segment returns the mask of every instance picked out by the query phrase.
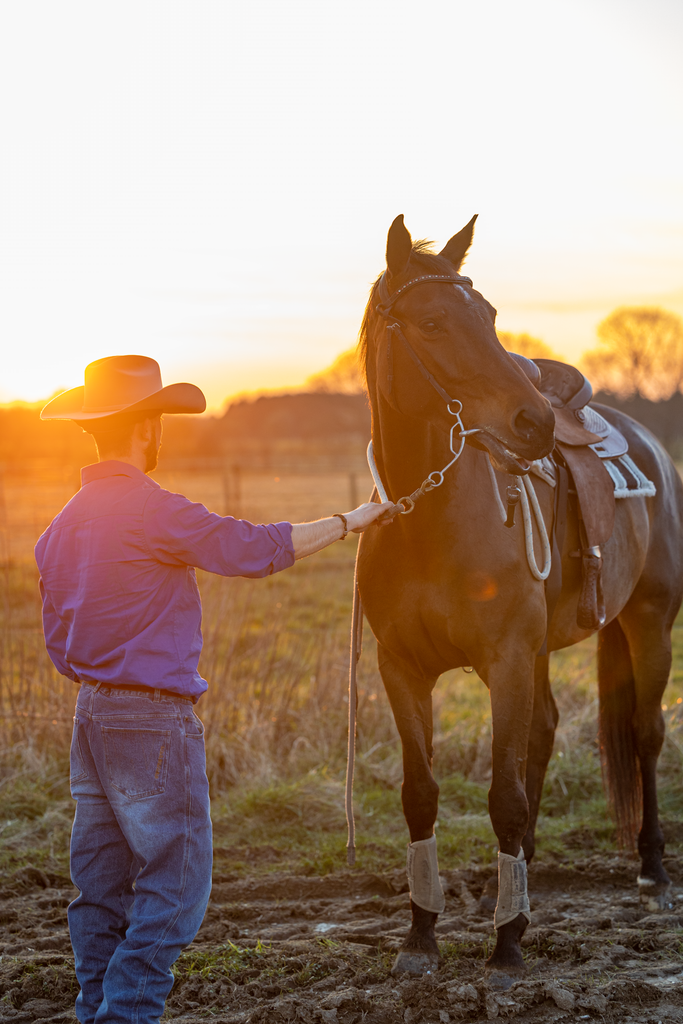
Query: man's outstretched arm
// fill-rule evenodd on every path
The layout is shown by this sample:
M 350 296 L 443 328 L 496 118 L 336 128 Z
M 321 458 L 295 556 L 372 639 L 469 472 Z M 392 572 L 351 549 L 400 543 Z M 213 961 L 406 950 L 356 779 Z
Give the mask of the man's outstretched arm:
M 292 542 L 296 560 L 316 552 L 338 540 L 344 535 L 344 526 L 341 518 L 334 516 L 313 522 L 292 525 Z M 368 502 L 345 514 L 349 532 L 360 533 L 375 522 L 379 517 L 393 509 L 400 510 L 391 503 L 380 504 L 372 502 Z
M 313 523 L 293 524 L 286 522 L 256 525 L 230 516 L 222 517 L 180 495 L 155 488 L 145 506 L 144 517 L 145 542 L 149 551 L 158 561 L 189 565 L 226 576 L 262 577 L 287 568 L 297 559 L 313 553 L 340 539 L 344 533 L 341 519 L 333 516 Z M 349 531 L 361 532 L 384 513 L 401 510 L 392 504 L 367 503 L 346 514 Z

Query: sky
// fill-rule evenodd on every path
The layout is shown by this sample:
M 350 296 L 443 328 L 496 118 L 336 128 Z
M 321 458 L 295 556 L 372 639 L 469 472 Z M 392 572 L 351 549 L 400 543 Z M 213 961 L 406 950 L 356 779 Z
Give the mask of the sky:
M 659 305 L 683 315 L 683 5 L 674 0 L 476 0 L 427 0 L 419 5 L 398 0 L 250 0 L 74 2 L 25 0 L 0 7 L 0 401 L 37 400 L 82 382 L 85 363 L 102 356 L 138 352 L 159 359 L 165 383 L 188 378 L 205 389 L 211 409 L 245 390 L 297 386 L 354 343 L 371 283 L 383 268 L 387 227 L 400 212 L 414 237 L 446 240 L 478 212 L 477 231 L 466 271 L 499 312 L 500 329 L 534 334 L 573 361 L 594 344 L 597 323 L 618 305 Z

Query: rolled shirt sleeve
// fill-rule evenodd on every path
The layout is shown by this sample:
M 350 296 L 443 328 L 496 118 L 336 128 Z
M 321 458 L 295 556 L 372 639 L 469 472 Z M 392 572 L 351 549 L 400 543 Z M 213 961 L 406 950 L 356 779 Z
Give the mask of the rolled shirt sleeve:
M 189 565 L 224 576 L 264 577 L 290 567 L 295 562 L 292 538 L 292 525 L 288 522 L 260 525 L 209 512 L 204 505 L 190 501 L 182 495 L 159 489 L 153 491 L 146 503 L 143 516 L 144 539 L 152 557 L 164 563 Z

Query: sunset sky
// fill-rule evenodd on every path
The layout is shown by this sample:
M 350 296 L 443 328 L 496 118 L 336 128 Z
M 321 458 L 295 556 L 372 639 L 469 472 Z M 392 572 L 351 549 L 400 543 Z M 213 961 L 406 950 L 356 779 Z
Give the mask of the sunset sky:
M 444 242 L 476 212 L 480 216 L 467 272 L 499 312 L 500 329 L 534 333 L 571 359 L 595 344 L 595 325 L 619 304 L 655 304 L 683 314 L 683 4 L 678 0 L 491 0 L 408 3 L 398 0 L 288 0 L 83 3 L 26 1 L 2 6 L 0 17 L 0 270 L 0 401 L 34 400 L 82 382 L 84 364 L 107 354 L 141 352 L 159 359 L 165 382 L 189 378 L 204 388 L 212 408 L 240 390 L 297 385 L 354 343 L 370 283 L 382 268 L 387 228 L 399 212 L 414 236 Z

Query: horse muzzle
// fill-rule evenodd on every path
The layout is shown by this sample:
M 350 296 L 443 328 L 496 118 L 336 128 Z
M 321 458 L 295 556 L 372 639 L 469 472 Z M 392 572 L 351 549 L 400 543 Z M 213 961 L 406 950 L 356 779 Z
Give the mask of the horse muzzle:
M 467 443 L 487 452 L 494 468 L 512 475 L 527 475 L 533 462 L 513 451 L 503 442 L 485 429 L 480 429 L 476 434 L 472 434 L 467 437 Z

